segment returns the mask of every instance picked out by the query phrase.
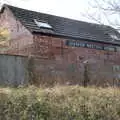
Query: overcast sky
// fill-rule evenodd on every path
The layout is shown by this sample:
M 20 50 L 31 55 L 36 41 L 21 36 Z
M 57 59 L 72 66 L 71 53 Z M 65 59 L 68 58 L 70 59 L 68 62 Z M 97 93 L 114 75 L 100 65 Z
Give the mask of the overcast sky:
M 5 1 L 9 1 L 7 2 L 4 1 L 6 0 L 1 0 L 3 4 L 4 3 L 8 3 L 15 6 L 21 7 L 26 9 L 35 10 L 33 11 L 38 11 L 51 14 L 61 16 L 70 18 L 79 20 L 88 21 L 88 19 L 84 17 L 83 18 L 83 14 L 86 10 L 87 12 L 88 6 L 89 8 L 88 2 L 90 2 L 90 0 L 7 0 Z
M 95 22 L 91 20 L 86 17 L 83 16 L 83 13 L 85 16 L 85 12 L 87 14 L 88 12 L 92 14 L 94 17 L 96 13 L 97 15 L 99 11 L 95 12 L 96 10 L 91 8 L 90 5 L 91 4 L 95 4 L 92 1 L 94 0 L 0 0 L 3 3 L 8 3 L 12 5 L 27 9 L 33 10 L 35 11 L 39 11 L 45 13 L 51 14 L 64 17 L 75 19 L 83 21 L 93 22 Z M 101 20 L 105 22 L 105 24 L 108 24 L 104 17 L 107 15 L 100 17 L 103 19 Z M 110 18 L 111 20 L 116 17 L 111 17 L 110 15 Z M 5 2 L 6 1 L 8 2 Z

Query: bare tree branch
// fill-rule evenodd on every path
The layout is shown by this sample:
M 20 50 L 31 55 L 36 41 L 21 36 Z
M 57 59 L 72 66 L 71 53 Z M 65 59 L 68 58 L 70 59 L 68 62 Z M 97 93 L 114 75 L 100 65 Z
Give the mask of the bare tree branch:
M 90 2 L 89 4 L 91 9 L 95 9 L 93 10 L 97 12 L 92 13 L 88 13 L 90 12 L 84 14 L 83 16 L 96 22 L 102 24 L 106 24 L 106 22 L 110 25 L 116 27 L 118 29 L 120 29 L 120 20 L 119 22 L 120 16 L 120 4 L 119 0 L 92 0 L 92 5 Z

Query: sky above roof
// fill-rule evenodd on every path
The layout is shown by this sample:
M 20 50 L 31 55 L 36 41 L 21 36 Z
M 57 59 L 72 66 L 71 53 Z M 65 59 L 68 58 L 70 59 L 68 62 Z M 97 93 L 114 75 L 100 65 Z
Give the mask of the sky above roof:
M 82 17 L 84 16 L 81 14 L 84 10 L 85 12 L 86 7 L 88 7 L 88 1 L 91 1 L 89 0 L 5 0 L 7 1 L 3 0 L 2 1 L 2 3 L 10 3 L 12 5 L 20 7 L 27 9 L 38 11 L 41 11 L 42 12 L 51 14 L 65 17 L 81 20 L 82 19 L 87 19 Z
M 96 10 L 91 8 L 90 5 L 90 4 L 94 4 L 93 1 L 94 0 L 1 0 L 2 4 L 4 3 L 8 3 L 14 6 L 15 6 L 27 9 L 41 12 L 55 15 L 59 16 L 64 17 L 70 18 L 83 21 L 92 22 L 96 22 L 86 17 L 88 13 L 94 15 L 97 13 L 97 15 L 99 11 L 96 12 Z M 109 25 L 109 24 L 104 17 L 106 16 L 106 15 L 102 17 L 101 17 L 103 22 L 105 22 L 105 24 Z M 111 17 L 110 19 L 112 19 Z

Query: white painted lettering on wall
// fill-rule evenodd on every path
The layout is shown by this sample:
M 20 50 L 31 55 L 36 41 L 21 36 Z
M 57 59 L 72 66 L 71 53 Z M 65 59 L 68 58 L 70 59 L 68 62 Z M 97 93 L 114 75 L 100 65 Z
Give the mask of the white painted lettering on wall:
M 112 45 L 105 46 L 101 44 L 100 46 L 100 44 L 88 43 L 80 41 L 73 41 L 67 40 L 66 43 L 66 45 L 76 47 L 83 47 L 95 49 L 102 50 L 112 51 L 116 51 L 116 47 L 114 46 L 110 46 Z

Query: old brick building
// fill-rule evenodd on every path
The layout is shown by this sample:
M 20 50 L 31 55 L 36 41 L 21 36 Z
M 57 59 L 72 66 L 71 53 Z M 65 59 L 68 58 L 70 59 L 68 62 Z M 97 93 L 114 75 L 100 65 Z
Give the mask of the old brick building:
M 0 24 L 1 28 L 8 30 L 9 36 L 9 40 L 4 41 L 5 49 L 3 46 L 3 42 L 0 42 L 1 46 L 0 49 L 1 53 L 19 55 L 30 56 L 34 56 L 35 60 L 36 67 L 36 71 L 41 72 L 42 75 L 46 76 L 41 78 L 41 79 L 47 76 L 54 76 L 54 79 L 59 79 L 59 81 L 67 81 L 66 83 L 72 84 L 75 83 L 81 84 L 87 78 L 90 84 L 94 84 L 94 83 L 98 85 L 102 83 L 109 84 L 117 83 L 117 85 L 119 84 L 120 74 L 119 75 L 120 69 L 120 34 L 113 28 L 109 26 L 102 25 L 73 20 L 56 16 L 35 12 L 15 7 L 8 5 L 4 5 L 1 10 L 0 17 Z M 41 64 L 41 66 L 38 65 Z M 48 72 L 51 71 L 51 73 Z

